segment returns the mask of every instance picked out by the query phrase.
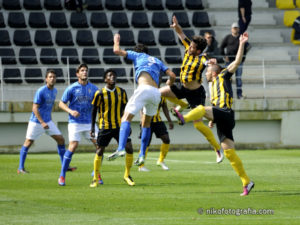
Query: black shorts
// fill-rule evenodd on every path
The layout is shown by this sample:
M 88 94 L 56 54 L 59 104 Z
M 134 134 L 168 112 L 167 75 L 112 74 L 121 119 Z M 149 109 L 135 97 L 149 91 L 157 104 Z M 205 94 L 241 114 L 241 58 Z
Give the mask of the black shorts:
M 235 124 L 234 111 L 230 109 L 225 109 L 217 107 L 213 107 L 214 124 L 215 122 L 216 124 L 218 137 L 219 137 L 220 142 L 224 141 L 225 138 L 231 139 L 233 142 L 234 140 L 232 131 L 235 126 Z
M 97 140 L 97 145 L 100 146 L 107 147 L 109 144 L 112 138 L 114 138 L 118 143 L 119 141 L 119 133 L 120 129 L 118 128 L 116 129 L 103 129 L 99 130 Z M 131 139 L 129 137 L 126 143 L 131 142 Z
M 175 84 L 170 87 L 172 92 L 175 94 L 178 99 L 181 99 L 186 98 L 191 108 L 194 108 L 200 105 L 205 105 L 206 94 L 205 91 L 204 87 L 201 85 L 198 89 L 192 90 L 190 90 L 184 87 L 181 83 L 176 83 L 178 84 Z
M 167 128 L 164 122 L 160 121 L 161 122 L 151 122 L 151 134 L 148 145 L 149 146 L 151 142 L 153 133 L 155 134 L 156 138 L 161 138 L 161 136 L 168 134 Z M 139 138 L 141 138 L 141 130 L 142 130 L 140 126 L 140 133 Z

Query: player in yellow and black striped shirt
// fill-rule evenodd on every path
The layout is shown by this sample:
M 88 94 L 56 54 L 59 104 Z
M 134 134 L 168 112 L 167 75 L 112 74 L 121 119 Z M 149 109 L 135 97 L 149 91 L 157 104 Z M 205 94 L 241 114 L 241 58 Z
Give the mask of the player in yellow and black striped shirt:
M 104 151 L 106 147 L 110 142 L 113 137 L 118 143 L 119 139 L 119 133 L 121 120 L 125 107 L 127 103 L 127 95 L 125 90 L 115 85 L 116 79 L 116 75 L 115 71 L 111 70 L 107 70 L 104 74 L 104 81 L 106 84 L 106 86 L 96 92 L 92 103 L 93 107 L 92 115 L 91 132 L 91 136 L 95 136 L 95 130 L 94 130 L 97 112 L 98 114 L 99 132 L 97 138 L 97 149 L 96 154 L 94 160 L 94 175 L 91 187 L 96 187 L 100 184 L 103 184 L 100 174 L 100 169 Z M 129 138 L 126 145 L 126 163 L 124 179 L 130 185 L 134 185 L 132 179 L 129 174 L 130 169 L 133 163 L 133 151 L 131 141 L 131 139 Z
M 228 65 L 226 69 L 222 69 L 218 64 L 210 65 L 206 73 L 207 80 L 212 82 L 212 106 L 199 106 L 192 110 L 186 115 L 182 116 L 179 111 L 175 110 L 177 118 L 178 118 L 181 124 L 199 119 L 203 117 L 207 118 L 210 121 L 209 124 L 211 128 L 215 122 L 216 123 L 218 135 L 225 155 L 229 160 L 233 168 L 239 176 L 243 185 L 243 191 L 242 196 L 248 195 L 254 186 L 254 182 L 251 181 L 244 170 L 242 162 L 235 152 L 234 140 L 232 131 L 235 125 L 234 112 L 232 108 L 233 96 L 231 81 L 231 77 L 241 63 L 243 55 L 245 43 L 248 41 L 248 33 L 245 33 L 240 36 L 240 42 L 238 51 L 235 59 L 232 63 Z

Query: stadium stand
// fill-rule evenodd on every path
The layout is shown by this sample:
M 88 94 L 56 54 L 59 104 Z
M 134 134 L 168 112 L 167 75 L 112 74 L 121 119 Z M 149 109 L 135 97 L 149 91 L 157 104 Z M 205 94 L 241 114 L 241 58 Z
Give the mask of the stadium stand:
M 298 9 L 300 8 L 300 0 L 295 0 L 295 4 Z
M 113 44 L 113 34 L 111 30 L 98 30 L 97 37 L 97 43 L 101 46 L 112 46 Z
M 8 31 L 6 30 L 0 30 L 0 46 L 10 46 L 11 44 L 11 43 Z
M 38 64 L 38 63 L 35 50 L 34 48 L 20 48 L 19 55 L 19 60 L 21 64 Z
M 15 30 L 14 33 L 13 37 L 14 43 L 15 45 L 20 46 L 30 46 L 32 45 L 31 38 L 29 31 L 30 30 Z
M 78 30 L 76 36 L 76 43 L 80 46 L 94 46 L 94 42 L 92 32 L 91 30 Z
M 300 44 L 300 16 L 298 17 L 294 20 L 294 22 L 292 26 L 291 38 L 291 42 L 294 44 Z
M 21 72 L 20 74 L 20 69 L 16 68 L 5 68 L 3 72 L 3 79 L 5 83 L 18 84 L 22 83 Z
M 154 27 L 161 28 L 169 28 L 170 24 L 167 13 L 165 12 L 154 12 L 152 16 L 152 24 Z
M 118 32 L 122 38 L 121 37 L 120 44 L 122 46 L 132 46 L 136 45 L 133 32 L 132 30 L 119 30 L 119 32 Z
M 276 0 L 276 7 L 280 9 L 294 9 L 295 7 L 294 0 Z
M 23 7 L 28 10 L 40 10 L 42 9 L 41 5 L 40 0 L 23 0 Z
M 162 4 L 162 0 L 146 0 L 146 8 L 149 10 L 163 10 L 164 8 Z
M 53 44 L 51 33 L 49 30 L 36 30 L 35 33 L 34 41 L 37 46 L 52 46 Z
M 100 83 L 104 82 L 103 77 L 104 73 L 104 69 L 102 68 L 91 68 L 89 71 L 89 80 L 92 82 L 96 83 Z
M 144 12 L 133 12 L 131 22 L 132 26 L 136 28 L 147 28 L 149 27 L 148 18 L 147 14 Z
M 2 5 L 4 9 L 9 10 L 19 10 L 21 9 L 21 5 L 19 0 L 4 0 L 2 1 L 3 5 Z
M 30 12 L 29 17 L 28 23 L 31 28 L 46 28 L 48 27 L 46 21 L 45 14 L 41 12 Z
M 166 0 L 166 8 L 170 10 L 183 10 L 184 8 L 182 4 L 182 0 Z
M 89 26 L 87 22 L 87 17 L 85 13 L 72 12 L 71 14 L 70 25 L 74 28 L 88 28 Z
M 44 0 L 44 5 L 45 9 L 50 10 L 62 10 L 62 7 L 61 0 Z
M 129 10 L 143 10 L 144 8 L 142 2 L 142 0 L 126 0 L 125 7 Z
M 61 54 L 61 60 L 63 64 L 78 64 L 80 63 L 78 55 L 78 52 L 76 48 L 63 48 Z
M 43 64 L 56 64 L 60 63 L 58 61 L 57 53 L 55 48 L 42 48 L 40 52 L 40 62 Z
M 4 13 L 0 12 L 0 28 L 2 28 L 6 27 L 4 19 L 3 14 Z
M 28 26 L 26 25 L 25 18 L 23 12 L 10 12 L 8 18 L 8 25 L 13 28 L 25 28 Z
M 300 11 L 296 10 L 286 10 L 284 13 L 284 15 L 283 22 L 285 26 L 290 27 L 292 26 L 296 18 L 300 16 Z
M 25 70 L 24 77 L 26 82 L 29 83 L 43 83 L 44 81 L 42 74 L 42 72 L 40 68 L 25 68 Z
M 127 15 L 125 12 L 113 12 L 111 18 L 111 25 L 116 28 L 129 28 L 129 25 Z
M 103 10 L 102 1 L 100 0 L 86 0 L 87 8 L 87 10 Z
M 16 58 L 14 49 L 10 48 L 0 48 L 0 51 L 1 63 L 6 65 L 9 64 L 16 64 L 17 62 L 16 63 Z
M 82 62 L 88 64 L 98 64 L 102 63 L 100 61 L 99 54 L 97 48 L 84 48 L 82 54 Z
M 90 23 L 93 28 L 108 28 L 109 26 L 106 13 L 102 12 L 93 12 L 91 15 Z
M 178 44 L 176 42 L 174 31 L 171 29 L 167 29 L 169 30 L 160 30 L 159 33 L 159 43 L 162 45 L 174 45 Z
M 138 42 L 146 45 L 151 46 L 156 45 L 155 37 L 153 31 L 151 30 L 139 30 L 138 35 Z
M 109 0 L 105 0 L 105 5 L 106 9 L 111 10 L 121 10 L 125 9 L 123 7 L 122 0 L 115 0 L 113 1 Z
M 103 52 L 103 61 L 108 64 L 120 64 L 122 63 L 119 56 L 115 55 L 112 48 L 105 48 Z
M 64 12 L 51 12 L 50 16 L 49 23 L 52 28 L 68 28 L 67 20 Z
M 200 10 L 204 9 L 202 2 L 202 0 L 187 0 L 185 1 L 186 5 L 186 8 L 192 10 Z

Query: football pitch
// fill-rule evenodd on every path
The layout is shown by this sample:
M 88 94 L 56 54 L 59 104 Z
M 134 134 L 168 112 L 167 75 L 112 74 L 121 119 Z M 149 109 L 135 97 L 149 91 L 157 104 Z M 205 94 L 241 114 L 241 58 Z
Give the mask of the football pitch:
M 260 224 L 264 225 L 271 224 L 300 224 L 300 150 L 251 150 L 247 151 L 237 151 L 244 164 L 247 173 L 256 184 L 249 196 L 241 197 L 242 187 L 240 180 L 231 167 L 227 158 L 220 164 L 215 164 L 215 154 L 211 151 L 185 151 L 169 152 L 166 163 L 171 170 L 165 171 L 155 165 L 159 152 L 149 152 L 146 165 L 150 172 L 138 172 L 137 167 L 133 166 L 131 174 L 137 186 L 130 187 L 123 181 L 124 165 L 124 158 L 109 162 L 104 159 L 102 169 L 102 177 L 105 184 L 95 188 L 89 188 L 92 175 L 94 153 L 79 153 L 74 155 L 71 165 L 79 167 L 76 172 L 67 172 L 66 187 L 59 187 L 57 183 L 60 169 L 59 156 L 54 154 L 28 154 L 26 165 L 29 174 L 16 174 L 19 155 L 0 154 L 0 224 L 7 225 L 47 224 L 75 225 L 80 224 L 89 225 L 96 224 L 127 225 L 153 224 L 170 225 L 209 224 L 215 225 L 228 224 L 232 225 L 245 224 L 253 225 Z

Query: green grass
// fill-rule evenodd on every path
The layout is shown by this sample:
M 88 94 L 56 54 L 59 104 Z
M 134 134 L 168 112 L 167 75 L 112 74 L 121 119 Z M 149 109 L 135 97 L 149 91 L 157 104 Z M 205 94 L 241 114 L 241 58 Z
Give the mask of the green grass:
M 18 175 L 16 171 L 18 163 L 18 155 L 0 155 L 0 225 L 54 224 L 71 225 L 82 224 L 88 225 L 95 224 L 138 224 L 160 224 L 165 225 L 214 224 L 249 224 L 253 225 L 260 224 L 300 224 L 300 151 L 294 150 L 259 150 L 255 151 L 237 151 L 248 174 L 257 184 L 249 196 L 241 197 L 242 187 L 240 180 L 231 167 L 227 159 L 221 164 L 214 163 L 216 157 L 212 151 L 206 151 L 170 152 L 166 161 L 171 170 L 163 171 L 155 165 L 158 152 L 150 152 L 147 161 L 147 167 L 152 171 L 147 173 L 138 172 L 136 166 L 132 168 L 131 174 L 137 185 L 133 187 L 127 186 L 123 180 L 124 164 L 124 159 L 118 159 L 112 162 L 103 161 L 102 173 L 104 185 L 93 189 L 89 187 L 91 180 L 90 174 L 92 170 L 94 154 L 75 154 L 71 164 L 78 167 L 78 171 L 67 174 L 66 182 L 67 186 L 59 188 L 57 181 L 60 169 L 59 157 L 55 154 L 28 154 L 26 167 L 31 173 Z M 274 211 L 274 215 L 207 215 L 205 211 L 213 207 L 217 209 L 270 209 Z M 205 212 L 201 215 L 197 212 L 198 208 L 203 208 Z

